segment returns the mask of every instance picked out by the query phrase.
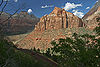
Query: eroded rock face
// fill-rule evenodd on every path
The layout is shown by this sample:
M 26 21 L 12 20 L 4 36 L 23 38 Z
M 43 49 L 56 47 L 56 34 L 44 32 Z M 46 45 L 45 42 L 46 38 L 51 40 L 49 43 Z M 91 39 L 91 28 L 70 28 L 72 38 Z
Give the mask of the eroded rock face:
M 57 7 L 55 7 L 53 11 L 48 15 L 43 16 L 40 20 L 40 22 L 36 25 L 35 26 L 34 32 L 33 30 L 28 36 L 27 36 L 22 40 L 16 44 L 19 48 L 30 49 L 35 47 L 40 49 L 44 49 L 44 50 L 50 47 L 51 47 L 50 41 L 51 42 L 53 40 L 58 40 L 60 38 L 66 38 L 67 36 L 70 37 L 72 33 L 72 31 L 74 31 L 78 32 L 79 28 L 79 27 L 83 27 L 84 25 L 81 19 L 69 12 L 67 12 L 63 9 L 61 9 Z M 69 30 L 72 28 L 76 28 L 76 30 Z
M 53 30 L 49 30 L 39 33 L 35 33 L 34 31 L 32 32 L 23 39 L 20 41 L 16 43 L 16 45 L 18 48 L 29 49 L 33 49 L 35 48 L 33 47 L 38 48 L 42 50 L 46 50 L 48 48 L 52 47 L 51 42 L 51 41 L 55 40 L 57 43 L 59 39 L 62 38 L 63 38 L 63 39 L 67 37 L 71 37 L 73 33 L 83 34 L 90 33 L 88 34 L 93 34 L 92 31 L 85 28 L 81 28 L 83 27 L 79 28 L 74 28 L 70 29 L 70 28 L 61 29 Z
M 89 30 L 93 30 L 96 26 L 98 26 L 99 21 L 98 23 L 97 18 L 100 18 L 100 0 L 93 6 L 93 8 L 85 15 L 84 15 L 83 19 L 86 25 L 86 28 L 91 29 Z
M 94 15 L 95 17 L 97 13 L 100 13 L 100 0 L 97 1 L 99 2 L 96 2 L 96 3 L 88 13 L 84 15 L 83 19 L 86 20 L 92 20 L 94 17 Z
M 23 11 L 18 14 L 17 12 L 16 14 L 11 17 L 13 18 L 11 18 L 5 22 L 5 20 L 11 15 L 6 13 L 2 12 L 4 13 L 0 16 L 0 24 L 3 24 L 2 28 L 3 26 L 3 32 L 8 35 L 11 35 L 18 34 L 16 35 L 25 33 L 30 32 L 33 30 L 36 23 L 39 22 L 39 18 L 38 18 L 33 15 L 29 15 L 27 12 Z
M 99 14 L 95 16 L 94 15 L 93 19 L 85 21 L 86 23 L 86 28 L 92 30 L 93 30 L 97 27 L 100 22 L 100 21 L 97 20 L 100 19 L 100 15 Z
M 43 16 L 40 20 L 40 22 L 36 25 L 35 26 L 35 31 L 42 31 L 54 29 L 58 29 L 67 28 L 71 28 L 76 27 L 74 28 L 79 27 L 83 27 L 84 25 L 81 19 L 71 13 L 66 11 L 63 9 L 61 9 L 57 7 L 55 7 L 53 11 L 48 15 Z

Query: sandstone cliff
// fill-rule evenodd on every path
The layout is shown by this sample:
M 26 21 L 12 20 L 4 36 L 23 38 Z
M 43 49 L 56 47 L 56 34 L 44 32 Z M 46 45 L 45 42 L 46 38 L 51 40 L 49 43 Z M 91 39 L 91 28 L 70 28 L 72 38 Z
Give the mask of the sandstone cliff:
M 58 29 L 67 28 L 72 28 L 83 27 L 84 25 L 81 19 L 76 16 L 75 15 L 71 13 L 66 11 L 63 9 L 56 7 L 55 7 L 53 11 L 48 15 L 43 16 L 40 20 L 40 22 L 36 25 L 35 26 L 35 31 L 40 31 L 38 32 L 42 31 L 54 29 Z
M 40 21 L 36 26 L 35 24 L 35 28 L 34 31 L 33 31 L 23 39 L 17 43 L 16 42 L 16 46 L 20 47 L 18 48 L 30 49 L 35 47 L 37 48 L 44 49 L 48 49 L 46 48 L 51 47 L 50 42 L 53 40 L 58 40 L 60 38 L 66 38 L 66 36 L 70 37 L 72 33 L 76 32 L 77 34 L 78 32 L 82 33 L 86 33 L 82 30 L 83 28 L 80 29 L 79 27 L 84 27 L 84 24 L 81 19 L 71 13 L 66 11 L 63 9 L 61 9 L 57 7 L 55 7 L 53 11 L 48 15 L 43 16 L 40 20 Z M 84 32 L 80 32 L 81 31 L 82 31 Z

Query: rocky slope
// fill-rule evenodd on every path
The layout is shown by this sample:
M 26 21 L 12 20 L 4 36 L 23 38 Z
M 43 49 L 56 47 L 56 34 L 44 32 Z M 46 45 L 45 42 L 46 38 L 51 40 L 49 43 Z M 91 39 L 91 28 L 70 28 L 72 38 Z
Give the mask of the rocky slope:
M 98 24 L 100 21 L 96 21 L 99 19 L 100 19 L 100 15 L 98 14 L 94 16 L 93 19 L 85 21 L 84 21 L 87 29 L 94 30 L 98 25 Z
M 43 32 L 39 33 L 35 33 L 35 31 L 32 32 L 24 38 L 18 42 L 17 41 L 16 45 L 18 48 L 29 49 L 33 49 L 35 47 L 40 49 L 45 50 L 49 47 L 51 47 L 51 43 L 50 45 L 51 41 L 55 40 L 56 41 L 61 38 L 71 37 L 73 33 L 84 34 L 88 33 L 89 34 L 94 34 L 92 30 L 89 30 L 85 28 L 80 27 L 82 28 L 65 28 L 56 30 L 56 29 L 51 30 L 47 30 Z
M 93 6 L 93 7 L 85 16 L 84 14 L 83 21 L 85 22 L 86 28 L 93 30 L 96 26 L 98 26 L 99 21 L 98 23 L 97 20 L 99 17 L 100 19 L 100 0 Z
M 80 33 L 84 33 L 84 29 L 83 28 L 81 29 L 78 27 L 84 27 L 85 24 L 83 23 L 81 19 L 71 13 L 66 11 L 63 9 L 61 9 L 57 7 L 55 7 L 53 11 L 48 15 L 43 16 L 40 20 L 40 21 L 36 26 L 35 24 L 35 28 L 34 31 L 33 31 L 23 39 L 17 43 L 16 42 L 16 46 L 20 47 L 18 48 L 30 49 L 35 47 L 37 48 L 44 49 L 48 49 L 46 48 L 51 47 L 50 42 L 53 40 L 58 40 L 60 38 L 65 38 L 66 36 L 70 36 L 72 33 L 77 32 L 77 33 L 82 30 L 83 32 Z
M 34 29 L 34 25 L 39 21 L 39 18 L 38 18 L 33 15 L 29 15 L 27 12 L 23 11 L 18 14 L 19 13 L 17 13 L 11 17 L 8 21 L 4 21 L 11 15 L 3 12 L 1 16 L 0 17 L 0 21 L 1 19 L 0 24 L 3 24 L 3 32 L 8 35 L 20 34 L 30 32 Z
M 88 20 L 92 20 L 94 16 L 95 16 L 99 13 L 100 15 L 100 0 L 97 1 L 99 2 L 96 2 L 96 3 L 88 13 L 84 15 L 83 19 Z

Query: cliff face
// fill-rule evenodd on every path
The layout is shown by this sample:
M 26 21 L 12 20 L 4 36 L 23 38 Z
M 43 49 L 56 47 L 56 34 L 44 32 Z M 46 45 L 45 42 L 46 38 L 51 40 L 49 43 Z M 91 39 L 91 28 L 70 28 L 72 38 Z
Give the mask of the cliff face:
M 72 33 L 72 31 L 77 32 L 77 34 L 79 30 L 80 32 L 79 27 L 83 27 L 84 25 L 84 24 L 81 19 L 69 12 L 67 12 L 63 9 L 61 9 L 57 7 L 55 7 L 53 11 L 48 15 L 43 16 L 40 20 L 40 21 L 36 26 L 35 24 L 35 28 L 34 31 L 33 31 L 22 40 L 16 44 L 19 48 L 30 49 L 35 47 L 38 48 L 43 49 L 47 49 L 48 47 L 52 47 L 51 46 L 50 42 L 53 40 L 58 40 L 60 38 L 66 38 L 66 36 L 69 36 L 70 37 Z M 75 30 L 71 30 L 72 27 L 72 29 L 75 28 Z
M 3 32 L 8 35 L 20 34 L 30 32 L 34 29 L 35 24 L 40 20 L 33 15 L 30 15 L 26 12 L 23 11 L 18 14 L 17 13 L 10 18 L 10 19 L 5 22 L 5 20 L 11 15 L 6 13 L 2 12 L 4 13 L 0 16 L 1 22 L 0 20 L 0 24 L 3 24 Z
M 94 30 L 98 25 L 99 22 L 100 24 L 100 21 L 97 21 L 98 18 L 100 18 L 100 15 L 99 14 L 95 16 L 90 20 L 85 21 L 86 27 L 87 29 Z
M 43 16 L 40 20 L 40 22 L 36 25 L 35 26 L 35 31 L 43 31 L 47 30 L 56 29 L 69 28 L 74 28 L 75 26 L 75 28 L 79 27 L 83 27 L 84 25 L 81 19 L 69 12 L 67 12 L 63 9 L 61 9 L 57 7 L 55 7 L 53 11 L 48 15 Z
M 100 0 L 93 6 L 93 8 L 85 15 L 84 15 L 83 19 L 86 25 L 86 28 L 93 30 L 96 26 L 98 26 L 99 21 L 98 23 L 97 18 L 100 18 Z
M 88 20 L 92 20 L 95 15 L 96 17 L 96 14 L 100 13 L 100 0 L 97 1 L 99 2 L 96 2 L 96 3 L 88 13 L 84 15 L 83 19 Z

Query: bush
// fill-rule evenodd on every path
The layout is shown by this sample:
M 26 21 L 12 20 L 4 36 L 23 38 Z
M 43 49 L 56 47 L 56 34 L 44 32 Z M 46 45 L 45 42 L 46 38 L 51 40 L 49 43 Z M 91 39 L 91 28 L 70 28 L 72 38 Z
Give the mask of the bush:
M 75 33 L 73 34 L 72 38 L 66 37 L 66 39 L 59 39 L 58 42 L 54 41 L 51 42 L 51 43 L 53 47 L 51 48 L 48 49 L 50 50 L 47 50 L 45 55 L 52 59 L 64 67 L 67 67 L 65 66 L 70 67 L 100 67 L 100 23 L 98 28 L 97 26 L 95 29 L 95 32 L 96 30 L 98 36 L 91 35 L 87 34 L 79 35 Z
M 7 42 L 7 40 L 2 40 L 4 39 L 0 40 L 0 67 L 49 67 L 53 66 L 49 63 L 41 59 L 36 59 L 34 55 L 33 56 L 28 54 L 16 49 L 16 47 L 11 43 Z

